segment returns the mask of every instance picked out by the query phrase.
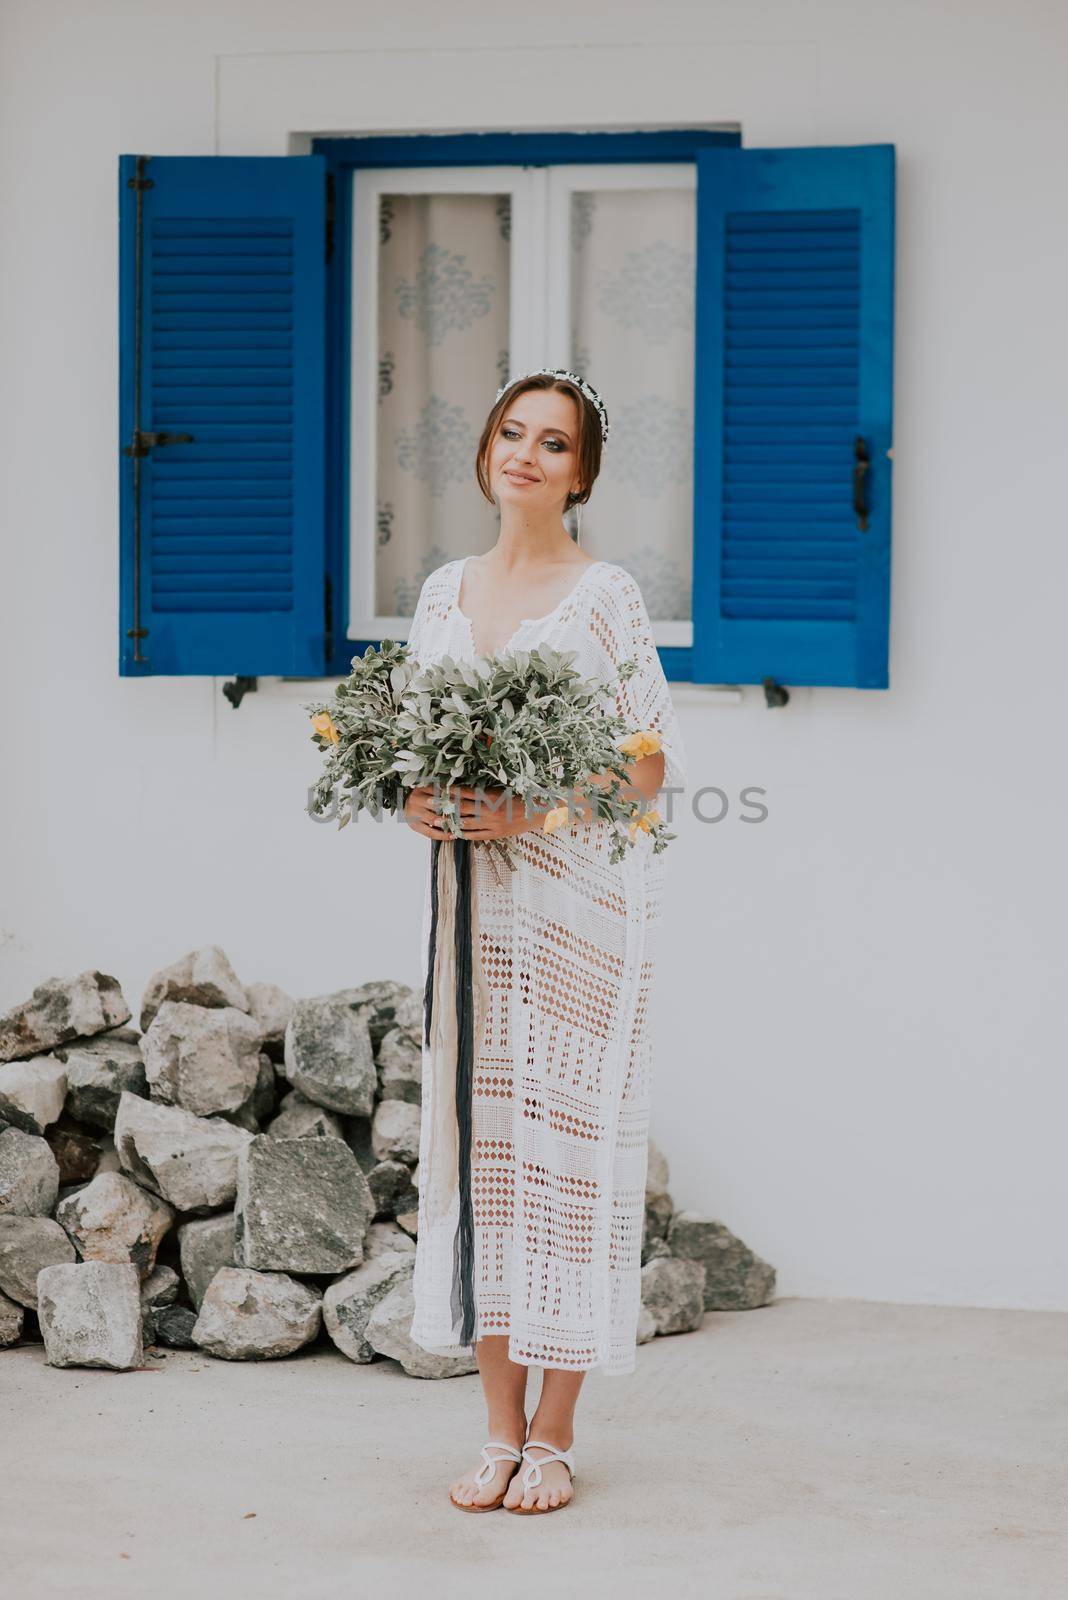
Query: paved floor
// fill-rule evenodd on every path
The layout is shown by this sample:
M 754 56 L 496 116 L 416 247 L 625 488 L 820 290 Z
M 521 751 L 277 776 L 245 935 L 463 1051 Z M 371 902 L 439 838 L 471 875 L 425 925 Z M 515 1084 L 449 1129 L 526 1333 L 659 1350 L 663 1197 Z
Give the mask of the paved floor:
M 357 1368 L 332 1351 L 244 1365 L 178 1352 L 133 1374 L 47 1368 L 39 1345 L 0 1354 L 0 1568 L 6 1592 L 23 1600 L 138 1596 L 138 1600 L 311 1600 L 425 1594 L 436 1600 L 483 1596 L 759 1600 L 1063 1600 L 1068 1588 L 1068 1315 L 902 1306 L 852 1301 L 785 1300 L 756 1312 L 708 1315 L 701 1331 L 641 1346 L 635 1375 L 587 1378 L 580 1409 L 575 1503 L 554 1516 L 464 1515 L 449 1506 L 446 1486 L 484 1438 L 478 1377 L 431 1382 L 408 1379 L 390 1362 Z M 541 1374 L 531 1373 L 531 1408 Z

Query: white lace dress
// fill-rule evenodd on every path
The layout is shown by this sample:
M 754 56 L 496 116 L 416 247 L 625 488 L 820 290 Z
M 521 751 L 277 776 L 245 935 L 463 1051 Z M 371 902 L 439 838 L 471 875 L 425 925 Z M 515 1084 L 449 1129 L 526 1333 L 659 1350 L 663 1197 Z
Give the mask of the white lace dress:
M 480 970 L 488 996 L 485 1026 L 474 1045 L 471 1174 L 475 1235 L 476 1337 L 506 1334 L 513 1363 L 624 1375 L 635 1367 L 651 1079 L 649 1014 L 661 913 L 664 867 L 682 841 L 656 856 L 642 832 L 622 863 L 609 863 L 610 829 L 597 820 L 552 832 L 528 831 L 515 837 L 520 862 L 500 886 L 484 849 L 476 852 Z M 685 787 L 685 753 L 640 588 L 624 567 L 601 560 L 584 569 L 573 589 L 550 614 L 522 622 L 503 650 L 548 645 L 577 652 L 575 667 L 584 676 L 615 680 L 618 663 L 636 656 L 640 669 L 618 688 L 616 708 L 632 728 L 657 731 L 665 757 L 664 786 Z M 437 1354 L 461 1354 L 451 1297 L 458 1194 L 450 1217 L 430 1224 L 425 1214 L 432 1082 L 424 1045 L 420 1207 L 411 1336 L 420 1346 Z M 458 557 L 431 573 L 422 586 L 408 642 L 418 660 L 480 660 L 469 620 L 457 606 L 464 561 Z M 426 981 L 431 907 L 428 859 L 422 934 L 422 980 Z M 665 795 L 656 804 L 671 825 Z

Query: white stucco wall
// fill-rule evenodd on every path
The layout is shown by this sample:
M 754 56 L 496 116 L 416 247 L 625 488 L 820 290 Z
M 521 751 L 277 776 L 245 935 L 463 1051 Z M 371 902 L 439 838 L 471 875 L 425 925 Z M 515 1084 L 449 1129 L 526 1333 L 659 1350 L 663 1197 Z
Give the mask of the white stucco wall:
M 746 145 L 894 142 L 898 148 L 898 279 L 891 690 L 793 690 L 788 708 L 769 712 L 755 687 L 731 705 L 689 686 L 676 690 L 695 785 L 767 789 L 765 825 L 683 823 L 668 856 L 670 897 L 656 1007 L 655 1135 L 672 1161 L 676 1201 L 721 1217 L 779 1269 L 779 1293 L 1068 1310 L 1063 809 L 1064 371 L 1066 13 L 1037 0 L 956 3 L 632 4 L 547 0 L 511 16 L 483 0 L 448 7 L 412 0 L 392 27 L 367 0 L 182 0 L 8 0 L 0 72 L 5 466 L 0 580 L 2 872 L 0 876 L 0 1009 L 47 976 L 97 966 L 119 977 L 134 1008 L 150 971 L 201 942 L 222 943 L 242 978 L 275 980 L 300 996 L 385 975 L 415 981 L 424 842 L 403 828 L 332 830 L 302 816 L 304 788 L 316 765 L 301 704 L 313 690 L 264 682 L 234 713 L 214 680 L 121 680 L 117 673 L 116 154 L 283 153 L 309 132 L 740 123 Z

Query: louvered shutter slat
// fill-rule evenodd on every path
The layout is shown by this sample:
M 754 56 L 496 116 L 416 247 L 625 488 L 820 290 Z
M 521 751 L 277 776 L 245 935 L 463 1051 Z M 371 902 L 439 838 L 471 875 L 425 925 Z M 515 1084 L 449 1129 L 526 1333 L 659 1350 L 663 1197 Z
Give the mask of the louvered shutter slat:
M 154 158 L 143 165 L 152 186 L 143 195 L 141 353 L 142 431 L 193 434 L 193 443 L 152 447 L 140 463 L 140 602 L 146 664 L 135 663 L 127 630 L 133 623 L 133 475 L 129 457 L 123 463 L 121 671 L 163 673 L 317 674 L 324 670 L 325 161 L 321 156 L 283 158 Z M 135 157 L 123 157 L 120 172 L 123 286 L 123 443 L 132 436 L 135 195 L 126 183 L 136 170 Z
M 885 686 L 889 575 L 889 462 L 891 403 L 893 149 L 879 146 L 849 149 L 701 152 L 698 157 L 698 283 L 694 676 L 699 681 Z M 856 437 L 869 448 L 869 528 L 861 532 L 852 497 Z

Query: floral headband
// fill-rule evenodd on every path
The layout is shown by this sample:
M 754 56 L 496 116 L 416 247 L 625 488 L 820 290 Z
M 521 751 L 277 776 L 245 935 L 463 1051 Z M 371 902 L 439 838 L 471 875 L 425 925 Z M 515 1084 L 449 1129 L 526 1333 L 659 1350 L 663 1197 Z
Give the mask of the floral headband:
M 498 389 L 495 402 L 499 401 L 509 388 L 528 377 L 544 374 L 567 380 L 574 384 L 595 407 L 599 416 L 603 444 L 607 444 L 610 429 L 605 406 L 601 396 L 581 375 L 568 370 L 543 367 L 511 378 Z

